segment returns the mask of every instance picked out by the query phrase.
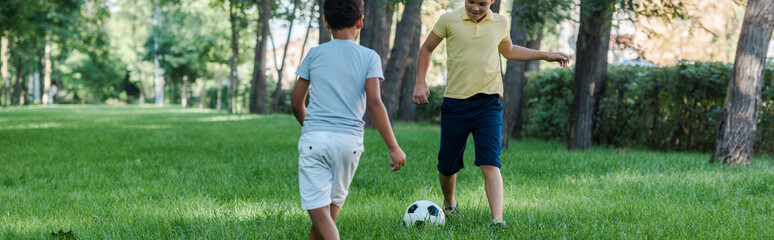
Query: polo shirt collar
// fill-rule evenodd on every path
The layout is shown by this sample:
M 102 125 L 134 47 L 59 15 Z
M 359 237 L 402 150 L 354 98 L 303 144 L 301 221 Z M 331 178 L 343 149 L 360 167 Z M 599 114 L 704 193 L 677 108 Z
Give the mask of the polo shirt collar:
M 475 22 L 475 20 L 471 19 L 467 13 L 467 10 L 463 7 L 461 10 L 461 16 L 463 21 L 468 20 Z M 493 11 L 492 13 L 491 9 L 487 9 L 487 11 L 486 15 L 482 21 L 481 22 L 489 21 L 493 20 Z

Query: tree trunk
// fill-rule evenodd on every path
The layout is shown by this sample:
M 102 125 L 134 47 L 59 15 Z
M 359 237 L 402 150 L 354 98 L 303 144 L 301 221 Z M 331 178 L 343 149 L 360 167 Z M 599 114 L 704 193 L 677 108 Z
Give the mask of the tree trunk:
M 23 64 L 24 62 L 21 56 L 17 56 L 16 71 L 17 76 L 16 77 L 16 81 L 11 98 L 11 104 L 19 104 L 23 102 L 21 98 L 22 96 L 23 84 L 24 72 L 24 68 Z
M 574 99 L 571 108 L 570 128 L 568 149 L 573 150 L 587 150 L 591 148 L 592 144 L 592 134 L 594 106 L 594 96 L 595 84 L 598 78 L 599 64 L 607 64 L 600 62 L 600 55 L 601 41 L 606 38 L 602 36 L 605 24 L 608 20 L 609 13 L 614 9 L 615 0 L 582 0 L 581 5 L 581 21 L 577 44 L 577 56 L 573 91 Z
M 491 6 L 490 4 L 490 8 L 493 12 L 498 13 L 500 12 L 501 2 L 501 0 L 495 0 L 495 1 Z
M 29 94 L 30 89 L 34 89 L 34 73 L 27 76 L 27 84 L 26 88 L 24 87 L 22 87 L 21 94 L 20 105 L 25 105 L 30 97 Z
M 139 74 L 139 97 L 138 101 L 140 105 L 145 105 L 146 96 L 144 82 L 145 75 L 144 71 L 140 67 L 140 61 L 143 57 L 138 53 L 137 48 L 137 41 L 135 41 L 136 37 L 136 25 L 132 25 L 130 28 L 130 35 L 131 39 L 133 39 L 131 48 L 136 52 L 134 52 L 137 58 L 134 65 L 137 70 L 137 74 Z M 57 80 L 57 84 L 60 88 L 60 90 L 63 89 L 61 83 Z M 59 60 L 57 60 L 55 68 L 59 68 L 58 67 Z M 64 54 L 59 54 L 60 58 Z
M 599 63 L 597 66 L 597 72 L 598 76 L 595 81 L 593 94 L 594 102 L 594 108 L 592 118 L 592 137 L 596 142 L 600 142 L 599 136 L 593 137 L 593 131 L 596 127 L 597 121 L 594 120 L 594 116 L 597 116 L 599 109 L 599 103 L 606 90 L 608 75 L 608 53 L 610 42 L 610 37 L 613 11 L 610 11 L 603 26 L 598 56 L 599 58 Z
M 52 63 L 51 58 L 51 49 L 50 36 L 46 36 L 45 40 L 44 55 L 44 75 L 43 79 L 42 100 L 42 105 L 54 104 L 51 100 L 54 96 L 49 96 L 49 90 L 51 86 Z
M 186 74 L 186 76 L 183 76 L 182 80 L 181 97 L 181 104 L 182 108 L 187 108 L 188 102 L 188 90 L 189 82 L 189 78 Z
M 541 32 L 534 37 L 534 39 L 530 40 L 527 41 L 527 47 L 531 49 L 533 49 L 540 50 L 542 41 L 543 35 Z M 525 72 L 539 72 L 540 70 L 540 61 L 528 61 L 527 64 Z
M 402 77 L 401 94 L 397 119 L 405 121 L 417 121 L 418 118 L 417 113 L 417 105 L 413 103 L 413 98 L 412 98 L 417 71 L 417 63 L 416 63 L 420 46 L 421 30 L 421 21 L 416 21 L 414 26 L 409 54 L 406 60 L 407 67 Z
M 504 151 L 508 149 L 508 142 L 510 138 L 520 139 L 520 135 L 510 136 L 521 116 L 521 108 L 523 99 L 524 74 L 526 63 L 525 61 L 513 61 L 507 60 L 506 72 L 503 78 L 504 92 L 502 101 L 503 107 L 503 122 L 501 138 L 501 147 Z M 514 45 L 525 46 L 527 41 L 527 34 L 525 29 L 518 24 L 522 23 L 515 13 L 522 11 L 520 0 L 514 0 L 511 15 L 512 16 L 510 34 Z
M 524 95 L 523 88 L 527 85 L 529 80 L 527 77 L 528 76 L 527 72 L 539 72 L 540 65 L 540 61 L 526 61 L 524 68 L 524 76 L 521 85 L 520 90 L 518 90 L 517 97 L 519 103 L 513 111 L 516 116 L 513 120 L 513 125 L 510 131 L 510 139 L 520 140 L 522 139 L 523 121 L 524 117 L 523 113 L 524 103 Z M 541 46 L 542 34 L 538 34 L 534 40 L 528 40 L 526 43 L 527 48 L 539 50 Z
M 261 8 L 259 11 L 260 18 L 258 23 L 257 30 L 253 77 L 251 85 L 250 102 L 250 112 L 257 114 L 266 114 L 266 109 L 267 91 L 265 70 L 266 68 L 266 48 L 268 40 L 267 40 L 271 10 L 271 4 L 269 0 L 262 0 Z
M 414 37 L 415 29 L 420 21 L 421 1 L 410 1 L 403 12 L 401 21 L 397 24 L 396 31 L 396 36 L 401 36 L 400 38 L 396 38 L 385 71 L 385 80 L 382 84 L 381 93 L 383 101 L 391 120 L 396 116 L 401 96 L 401 88 L 403 80 L 403 76 L 407 68 L 411 65 L 407 60 L 411 54 L 410 50 Z
M 380 56 L 383 70 L 386 66 L 390 47 L 391 28 L 394 10 L 393 4 L 388 1 L 365 1 L 364 10 L 364 25 L 360 35 L 360 44 L 375 51 Z M 374 127 L 370 114 L 365 114 L 364 117 L 365 127 L 370 128 Z
M 277 112 L 280 104 L 281 99 L 283 99 L 282 85 L 282 81 L 284 73 L 285 62 L 286 60 L 287 54 L 291 39 L 291 34 L 293 27 L 295 21 L 291 20 L 289 25 L 287 38 L 283 53 L 283 56 L 280 64 L 280 68 L 278 70 L 278 78 L 276 86 L 274 92 L 274 103 L 273 112 Z M 298 0 L 294 0 L 293 5 L 294 7 L 292 11 L 294 16 L 298 5 Z
M 319 32 L 319 40 L 318 44 L 322 44 L 331 41 L 332 36 L 331 35 L 330 31 L 329 31 L 324 27 L 323 18 L 324 14 L 323 9 L 323 0 L 316 0 L 316 3 L 319 8 L 318 24 Z
M 140 64 L 139 61 L 134 63 L 139 73 L 140 93 L 139 100 L 139 104 L 143 105 L 144 104 L 146 99 L 145 88 L 144 84 L 145 72 L 140 68 Z M 61 89 L 61 84 L 60 87 Z
M 199 101 L 198 108 L 200 109 L 204 109 L 205 105 L 206 98 L 207 94 L 206 81 L 207 83 L 207 75 L 206 70 L 203 71 L 205 71 L 203 75 L 204 76 L 201 81 L 201 87 L 199 97 Z
M 9 61 L 7 56 L 10 48 L 8 39 L 4 35 L 0 40 L 1 49 L 0 50 L 0 65 L 1 63 L 0 72 L 0 78 L 2 86 L 2 98 L 0 98 L 2 102 L 4 108 L 9 105 L 9 76 L 8 67 Z
M 56 93 L 52 96 L 51 96 L 53 103 L 57 103 L 63 94 L 64 90 L 62 82 L 62 76 L 61 72 L 57 72 L 56 76 L 53 80 L 57 89 Z M 53 69 L 59 69 L 60 64 L 61 60 L 64 55 L 64 54 L 60 52 L 59 56 L 55 59 L 53 65 Z M 52 77 L 54 76 L 52 73 Z
M 303 42 L 301 48 L 301 52 L 298 63 L 300 64 L 303 60 L 305 56 L 306 51 L 306 47 L 311 31 L 313 20 L 314 8 L 316 5 L 312 7 L 312 11 L 310 12 L 310 16 L 306 31 Z
M 159 43 L 160 39 L 157 34 L 155 34 L 154 45 L 155 56 L 154 57 L 154 83 L 155 103 L 160 106 L 164 106 L 164 85 L 165 85 L 163 68 L 162 70 L 161 65 L 161 56 L 162 55 L 158 54 L 159 48 Z M 154 12 L 154 24 L 159 30 L 162 26 L 162 20 L 160 4 L 157 2 L 157 6 Z
M 239 34 L 237 13 L 240 9 L 237 7 L 235 7 L 234 0 L 230 0 L 230 19 L 232 35 L 231 43 L 232 51 L 232 55 L 230 59 L 230 67 L 229 78 L 230 84 L 228 92 L 228 106 L 227 110 L 229 114 L 235 113 L 234 112 L 236 104 L 237 87 L 239 86 L 238 81 L 238 76 L 237 69 L 239 50 Z
M 33 74 L 33 99 L 34 99 L 32 103 L 41 103 L 42 97 L 42 89 L 41 80 L 44 66 L 43 62 L 44 54 L 44 50 L 37 50 L 37 57 L 35 60 L 35 64 L 36 68 Z
M 27 77 L 27 84 L 26 88 L 23 88 L 22 91 L 21 105 L 25 105 L 28 101 L 30 105 L 34 103 L 34 92 L 31 95 L 30 91 L 34 91 L 35 91 L 36 73 L 37 75 L 36 69 L 37 61 L 33 59 L 29 60 L 31 64 L 30 63 L 31 69 L 30 68 L 31 73 Z
M 223 85 L 221 80 L 219 79 L 221 78 L 216 78 L 217 88 L 217 94 L 216 109 L 219 113 L 222 109 L 222 97 Z
M 761 98 L 761 85 L 766 63 L 766 56 L 774 28 L 774 0 L 749 0 L 747 6 L 741 32 L 738 43 L 732 78 L 728 86 L 723 117 L 716 135 L 716 150 L 711 158 L 710 162 L 722 161 L 724 164 L 733 165 L 741 164 L 746 165 L 751 162 L 753 154 L 754 135 L 757 129 L 757 119 Z
M 381 58 L 383 68 L 386 66 L 390 45 L 391 30 L 394 8 L 392 4 L 387 1 L 368 0 L 370 1 L 365 1 L 365 14 L 364 25 L 360 35 L 360 44 L 374 50 Z

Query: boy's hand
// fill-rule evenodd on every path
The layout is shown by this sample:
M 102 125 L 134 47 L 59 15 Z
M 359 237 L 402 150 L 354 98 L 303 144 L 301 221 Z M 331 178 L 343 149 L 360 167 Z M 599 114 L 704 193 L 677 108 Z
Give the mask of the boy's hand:
M 413 102 L 420 105 L 429 103 L 428 99 L 430 94 L 430 93 L 426 85 L 426 84 L 417 83 L 416 85 L 415 83 L 415 88 L 413 94 Z
M 551 62 L 559 62 L 561 67 L 565 67 L 569 65 L 570 59 L 566 54 L 558 52 L 549 52 L 546 57 L 546 61 Z
M 392 162 L 388 165 L 392 166 L 391 171 L 396 171 L 400 169 L 405 163 L 405 160 L 406 156 L 404 152 L 399 147 L 397 148 L 389 151 L 389 154 L 392 160 Z

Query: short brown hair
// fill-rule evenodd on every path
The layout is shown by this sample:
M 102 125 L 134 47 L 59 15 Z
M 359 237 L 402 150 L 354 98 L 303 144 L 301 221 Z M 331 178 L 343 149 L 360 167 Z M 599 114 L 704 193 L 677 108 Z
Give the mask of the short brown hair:
M 338 30 L 354 26 L 363 15 L 364 11 L 364 4 L 363 0 L 325 0 L 323 4 L 323 14 L 331 30 Z

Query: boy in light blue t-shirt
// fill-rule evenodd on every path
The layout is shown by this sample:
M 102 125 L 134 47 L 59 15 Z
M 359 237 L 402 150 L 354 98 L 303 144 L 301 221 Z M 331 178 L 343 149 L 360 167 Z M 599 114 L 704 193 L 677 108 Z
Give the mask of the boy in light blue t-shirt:
M 298 79 L 292 97 L 291 104 L 294 116 L 302 126 L 302 135 L 298 143 L 299 159 L 299 187 L 301 198 L 301 207 L 309 212 L 312 223 L 310 239 L 338 239 L 339 235 L 335 224 L 335 220 L 345 200 L 363 148 L 363 116 L 367 108 L 376 127 L 388 147 L 391 160 L 392 171 L 398 170 L 404 165 L 406 156 L 399 146 L 393 134 L 387 113 L 380 96 L 380 82 L 384 79 L 379 56 L 372 50 L 359 45 L 354 42 L 363 26 L 363 0 L 326 0 L 323 5 L 325 27 L 330 30 L 334 40 L 311 49 L 297 70 Z M 309 93 L 309 106 L 305 106 L 306 93 Z

